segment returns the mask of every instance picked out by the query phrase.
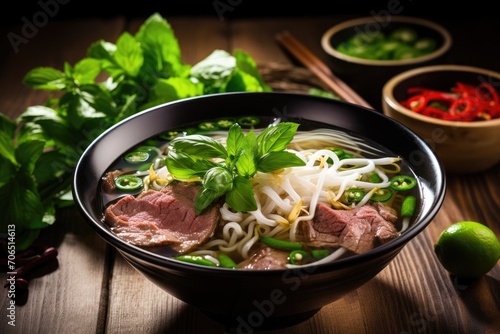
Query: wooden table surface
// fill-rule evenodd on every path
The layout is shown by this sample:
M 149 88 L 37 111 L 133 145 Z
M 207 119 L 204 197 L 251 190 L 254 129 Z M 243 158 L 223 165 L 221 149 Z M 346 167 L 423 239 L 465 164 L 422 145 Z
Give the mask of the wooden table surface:
M 447 194 L 441 210 L 427 228 L 407 245 L 397 257 L 378 275 L 364 286 L 327 306 L 311 318 L 292 327 L 273 331 L 279 333 L 500 333 L 500 262 L 485 276 L 472 283 L 462 284 L 452 279 L 439 264 L 433 252 L 433 246 L 442 230 L 454 222 L 462 220 L 477 220 L 487 225 L 500 236 L 500 165 L 482 173 L 447 176 Z M 197 309 L 178 300 L 144 278 L 101 240 L 79 215 L 75 207 L 59 211 L 56 223 L 43 231 L 43 239 L 58 249 L 58 266 L 54 270 L 30 281 L 28 300 L 15 308 L 15 327 L 8 325 L 7 310 L 9 302 L 5 288 L 0 299 L 0 333 L 61 333 L 65 334 L 92 333 L 214 333 L 235 332 L 208 318 Z M 100 39 L 114 42 L 123 31 L 135 32 L 143 19 L 129 20 L 119 16 L 112 18 L 95 18 L 66 21 L 53 20 L 42 26 L 15 50 L 4 37 L 0 51 L 0 111 L 14 119 L 29 106 L 44 103 L 47 94 L 24 87 L 21 80 L 28 70 L 40 66 L 49 66 L 62 69 L 64 62 L 74 63 L 84 57 L 88 45 Z M 259 18 L 221 21 L 215 14 L 209 17 L 171 17 L 164 15 L 173 28 L 181 46 L 183 61 L 193 64 L 203 59 L 215 49 L 244 49 L 260 64 L 274 63 L 293 64 L 291 60 L 275 43 L 274 34 L 286 29 L 290 31 L 322 59 L 326 59 L 319 42 L 321 35 L 329 26 L 350 17 Z M 442 22 L 454 35 L 454 44 L 448 61 L 500 70 L 497 48 L 500 24 L 493 20 L 473 18 L 466 22 L 462 20 Z M 3 28 L 2 37 L 11 32 L 20 34 L 22 26 L 12 26 Z M 255 333 L 271 333 L 255 329 Z M 2 271 L 0 279 L 7 277 Z

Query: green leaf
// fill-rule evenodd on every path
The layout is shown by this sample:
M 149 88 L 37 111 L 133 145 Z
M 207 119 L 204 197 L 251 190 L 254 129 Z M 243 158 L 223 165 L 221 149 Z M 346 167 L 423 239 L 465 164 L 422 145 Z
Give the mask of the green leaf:
M 13 178 L 17 170 L 15 165 L 2 154 L 0 154 L 0 188 L 9 182 L 10 182 L 11 178 Z
M 102 118 L 106 115 L 114 117 L 118 114 L 118 109 L 112 95 L 109 90 L 105 89 L 103 86 L 95 84 L 87 84 L 80 87 L 79 96 L 93 108 L 91 109 L 87 109 L 88 113 L 80 115 L 80 117 L 85 118 Z
M 219 196 L 221 196 L 232 188 L 233 174 L 226 169 L 220 166 L 215 166 L 217 167 L 210 168 L 205 174 L 203 178 L 203 187 L 207 189 L 213 190 L 219 193 Z
M 278 169 L 297 166 L 304 166 L 306 163 L 295 154 L 291 152 L 285 151 L 279 151 L 277 152 L 272 152 L 268 153 L 261 157 L 257 164 L 258 171 L 266 173 L 278 170 Z
M 165 161 L 168 171 L 178 179 L 190 179 L 194 177 L 203 177 L 206 172 L 211 168 L 212 168 L 218 165 L 207 160 L 195 159 L 188 155 L 170 150 L 167 157 Z
M 257 146 L 257 142 L 255 134 L 252 130 L 245 137 L 241 145 L 242 152 L 237 159 L 235 166 L 236 166 L 239 177 L 240 176 L 248 178 L 252 177 L 257 171 L 257 165 L 256 165 L 258 157 Z
M 176 138 L 171 141 L 170 144 L 176 151 L 181 152 L 188 155 L 200 158 L 220 158 L 225 159 L 227 156 L 227 151 L 221 143 L 210 137 L 205 136 L 196 134 Z
M 1 188 L 0 193 L 0 209 L 3 215 L 2 226 L 15 223 L 19 230 L 20 231 L 25 228 L 30 229 L 46 227 L 42 220 L 45 210 L 45 209 L 40 199 L 31 188 L 25 188 L 25 184 L 21 183 L 16 179 L 13 179 L 9 184 Z
M 95 78 L 100 74 L 101 70 L 101 62 L 98 60 L 90 58 L 84 58 L 76 64 L 73 70 L 73 78 L 76 82 L 78 86 L 79 85 L 94 83 Z
M 9 160 L 11 164 L 16 165 L 18 164 L 15 157 L 15 151 L 14 142 L 11 134 L 7 132 L 0 132 L 0 155 L 4 157 Z
M 264 91 L 259 81 L 254 77 L 248 74 L 238 70 L 235 71 L 226 85 L 223 89 L 226 92 L 236 92 L 243 91 L 256 92 L 260 92 Z
M 35 165 L 37 161 L 42 154 L 45 142 L 38 140 L 34 140 L 30 142 L 24 142 L 19 145 L 16 150 L 16 159 L 19 164 L 29 173 L 34 173 Z
M 149 17 L 139 29 L 135 36 L 136 39 L 147 53 L 155 56 L 160 63 L 170 63 L 173 68 L 181 64 L 181 52 L 179 44 L 173 30 L 168 22 L 158 13 L 155 13 Z
M 195 210 L 198 215 L 202 213 L 205 208 L 206 208 L 212 203 L 217 200 L 220 196 L 219 192 L 216 190 L 211 189 L 201 188 L 196 197 L 195 198 Z
M 249 179 L 242 177 L 238 176 L 233 179 L 233 186 L 231 190 L 227 193 L 225 198 L 227 203 L 236 211 L 242 212 L 246 212 L 253 211 L 257 210 L 257 205 L 254 197 L 254 193 L 252 185 Z
M 0 113 L 0 133 L 6 134 L 9 138 L 14 138 L 14 134 L 17 127 L 17 126 L 16 122 L 12 120 L 8 117 L 2 113 Z
M 153 89 L 151 97 L 156 105 L 180 99 L 202 95 L 203 93 L 204 85 L 199 82 L 194 82 L 189 79 L 185 78 L 172 77 L 167 79 L 159 79 Z
M 229 53 L 223 50 L 215 50 L 206 58 L 195 65 L 191 69 L 191 75 L 203 83 L 206 87 L 210 87 L 212 89 L 219 89 L 224 86 L 229 80 L 236 68 L 236 59 Z
M 36 89 L 51 91 L 61 91 L 66 88 L 65 75 L 64 73 L 56 69 L 49 67 L 39 67 L 29 71 L 23 78 L 23 83 L 31 88 Z
M 67 157 L 59 151 L 49 151 L 43 153 L 36 162 L 36 166 L 33 174 L 39 185 L 44 186 L 44 185 L 51 186 L 55 183 L 63 181 L 58 179 L 64 175 L 64 172 L 72 172 L 71 168 L 68 164 Z
M 245 136 L 239 124 L 235 123 L 229 128 L 228 137 L 226 143 L 226 148 L 229 158 L 233 159 L 237 156 L 239 156 L 241 150 L 245 140 L 244 138 Z
M 140 44 L 129 32 L 124 32 L 119 38 L 116 45 L 117 48 L 114 54 L 114 58 L 117 64 L 121 66 L 127 74 L 133 77 L 137 76 L 142 65 L 143 65 L 144 59 L 143 52 Z
M 291 122 L 282 122 L 277 125 L 271 126 L 265 129 L 257 138 L 259 146 L 259 155 L 261 156 L 267 153 L 272 152 L 284 150 L 293 138 L 299 125 L 295 123 Z
M 234 50 L 234 56 L 236 60 L 237 68 L 241 71 L 249 75 L 255 79 L 259 83 L 260 89 L 254 91 L 272 91 L 272 88 L 266 84 L 261 75 L 259 71 L 256 63 L 254 59 L 247 53 L 242 50 Z

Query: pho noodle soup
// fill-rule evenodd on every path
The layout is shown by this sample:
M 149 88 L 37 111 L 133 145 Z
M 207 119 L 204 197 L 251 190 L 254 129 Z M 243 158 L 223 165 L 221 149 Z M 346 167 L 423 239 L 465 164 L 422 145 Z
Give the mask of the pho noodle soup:
M 416 176 L 403 160 L 372 140 L 329 125 L 311 122 L 265 122 L 265 118 L 246 117 L 238 120 L 216 120 L 166 132 L 141 143 L 124 154 L 107 169 L 100 182 L 100 192 L 103 208 L 103 220 L 113 233 L 126 242 L 176 260 L 212 267 L 258 270 L 282 269 L 321 264 L 364 253 L 397 237 L 410 227 L 421 189 Z

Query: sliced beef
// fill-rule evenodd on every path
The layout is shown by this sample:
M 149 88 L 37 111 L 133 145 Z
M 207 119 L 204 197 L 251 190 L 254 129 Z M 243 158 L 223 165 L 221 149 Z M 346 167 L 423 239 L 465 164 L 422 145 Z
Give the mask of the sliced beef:
M 238 269 L 264 270 L 275 269 L 285 269 L 286 265 L 289 261 L 288 259 L 290 252 L 274 249 L 270 247 L 266 247 L 259 250 L 246 260 L 243 261 L 238 264 Z
M 106 173 L 102 180 L 102 185 L 104 190 L 108 192 L 113 192 L 116 188 L 115 183 L 115 179 L 122 174 L 123 174 L 123 171 L 119 170 L 115 170 Z
M 121 238 L 133 244 L 141 246 L 157 246 L 170 244 L 174 250 L 182 253 L 187 252 L 206 241 L 214 232 L 220 218 L 220 204 L 215 204 L 208 208 L 200 215 L 195 215 L 194 200 L 200 187 L 194 184 L 175 183 L 168 186 L 159 191 L 149 190 L 142 193 L 137 197 L 127 196 L 106 208 L 104 217 L 105 221 L 112 226 L 112 230 Z
M 316 214 L 312 220 L 301 222 L 300 229 L 302 233 L 306 244 L 313 247 L 334 247 L 341 246 L 356 253 L 363 253 L 371 249 L 377 245 L 382 244 L 393 239 L 399 235 L 393 223 L 397 220 L 397 214 L 390 208 L 378 203 L 349 210 L 337 210 L 324 203 L 318 203 L 316 210 Z

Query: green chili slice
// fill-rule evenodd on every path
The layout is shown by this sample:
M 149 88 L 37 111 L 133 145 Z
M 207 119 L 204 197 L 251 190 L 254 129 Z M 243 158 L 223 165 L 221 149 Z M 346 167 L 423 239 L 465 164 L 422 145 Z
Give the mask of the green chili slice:
M 366 193 L 364 190 L 356 188 L 350 188 L 345 191 L 345 198 L 348 204 L 356 203 L 360 202 L 366 194 Z
M 251 126 L 256 125 L 260 123 L 260 119 L 258 117 L 250 116 L 246 116 L 238 119 L 238 123 L 242 126 Z
M 289 256 L 289 260 L 291 264 L 299 265 L 303 263 L 304 260 L 308 257 L 308 253 L 306 251 L 300 250 L 295 250 L 291 252 Z
M 216 265 L 215 263 L 200 256 L 184 255 L 180 255 L 175 257 L 173 257 L 177 260 L 190 263 L 202 265 L 207 266 L 215 267 Z
M 215 130 L 219 129 L 219 127 L 217 123 L 209 121 L 205 122 L 204 122 L 198 125 L 199 129 L 204 130 Z
M 127 154 L 126 154 L 124 158 L 127 162 L 132 163 L 139 163 L 147 161 L 149 159 L 150 155 L 148 152 L 144 151 L 134 151 Z
M 370 199 L 371 200 L 377 202 L 384 202 L 389 200 L 393 195 L 393 191 L 389 188 L 382 188 L 374 192 L 374 193 Z
M 312 250 L 311 251 L 311 255 L 315 260 L 319 260 L 329 255 L 330 253 L 331 252 L 327 249 L 314 249 Z
M 217 120 L 217 125 L 222 128 L 230 128 L 235 122 L 234 120 L 228 119 L 220 119 L 222 120 Z
M 218 259 L 220 263 L 220 267 L 227 268 L 236 268 L 237 266 L 237 265 L 227 254 L 221 253 L 220 255 L 219 253 Z
M 416 179 L 414 177 L 407 175 L 398 175 L 391 178 L 390 182 L 390 186 L 393 190 L 402 191 L 407 191 L 415 187 L 417 183 Z
M 139 177 L 134 175 L 121 175 L 115 179 L 115 184 L 118 189 L 123 190 L 129 191 L 132 190 L 137 190 L 143 187 L 143 182 L 142 178 Z
M 401 216 L 404 217 L 412 217 L 415 211 L 416 207 L 416 197 L 411 195 L 406 197 L 403 201 L 401 209 Z
M 286 250 L 290 251 L 297 250 L 301 250 L 303 247 L 303 245 L 299 243 L 295 242 L 281 240 L 270 237 L 261 237 L 260 241 L 269 246 L 276 249 Z

